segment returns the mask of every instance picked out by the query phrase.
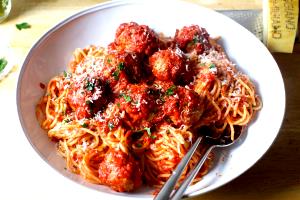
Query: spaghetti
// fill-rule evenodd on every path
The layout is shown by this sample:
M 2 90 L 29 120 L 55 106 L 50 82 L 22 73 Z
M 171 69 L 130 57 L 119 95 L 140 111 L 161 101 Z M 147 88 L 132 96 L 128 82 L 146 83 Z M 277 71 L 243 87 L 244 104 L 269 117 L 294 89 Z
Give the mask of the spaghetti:
M 42 128 L 46 129 L 49 137 L 56 142 L 58 151 L 66 161 L 67 168 L 74 173 L 79 174 L 85 179 L 93 183 L 106 185 L 117 191 L 132 191 L 140 187 L 143 183 L 160 188 L 167 180 L 172 172 L 198 136 L 208 130 L 215 138 L 222 134 L 229 134 L 234 141 L 236 127 L 246 127 L 262 105 L 256 93 L 254 85 L 246 75 L 237 70 L 235 66 L 227 57 L 224 51 L 216 40 L 211 39 L 205 29 L 196 25 L 188 26 L 176 31 L 174 38 L 162 38 L 147 26 L 131 22 L 122 24 L 118 27 L 114 41 L 105 48 L 92 45 L 84 49 L 75 49 L 74 54 L 74 59 L 70 62 L 68 71 L 52 78 L 48 83 L 45 95 L 41 98 L 36 107 L 36 114 Z M 182 176 L 181 181 L 201 158 L 201 146 L 193 157 Z M 194 181 L 198 181 L 207 173 L 213 159 L 211 154 L 208 160 Z

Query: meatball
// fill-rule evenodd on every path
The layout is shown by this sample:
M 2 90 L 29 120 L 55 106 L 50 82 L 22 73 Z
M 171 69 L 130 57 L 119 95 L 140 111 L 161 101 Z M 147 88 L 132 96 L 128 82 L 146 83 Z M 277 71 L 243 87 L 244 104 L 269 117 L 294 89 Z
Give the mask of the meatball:
M 127 53 L 125 57 L 125 62 L 124 60 L 125 66 L 125 72 L 127 75 L 131 83 L 139 83 L 141 80 L 144 74 L 144 67 L 143 65 L 141 56 L 138 55 L 134 53 Z
M 175 82 L 177 81 L 180 75 L 186 71 L 186 65 L 184 56 L 180 50 L 178 49 L 175 51 L 171 49 L 166 49 L 168 50 L 162 50 L 158 51 L 152 55 L 149 59 L 149 64 L 154 76 L 159 80 L 163 81 L 167 81 L 169 80 Z
M 140 25 L 134 22 L 129 22 L 131 23 L 124 23 L 119 26 L 116 32 L 114 43 L 112 44 L 113 48 L 115 48 L 120 51 L 133 52 L 141 54 L 150 55 L 157 49 L 158 43 L 158 38 L 153 30 L 151 30 L 148 26 L 144 25 Z
M 75 112 L 77 119 L 80 119 L 92 116 L 102 109 L 105 108 L 109 101 L 110 90 L 107 84 L 103 83 L 103 81 L 97 78 L 86 77 L 82 81 L 81 79 L 77 80 L 75 78 L 70 86 L 67 97 L 67 101 L 70 106 Z M 84 84 L 81 83 L 84 82 Z
M 175 125 L 181 125 L 183 124 L 188 125 L 192 125 L 200 119 L 204 110 L 204 106 L 203 101 L 197 93 L 196 93 L 192 90 L 179 86 L 178 87 L 172 86 L 174 87 L 170 88 L 166 91 L 166 95 L 165 102 L 163 105 L 162 109 L 164 113 L 164 115 L 170 118 Z
M 140 187 L 142 183 L 141 178 L 142 173 L 139 165 L 132 155 L 123 152 L 119 150 L 110 149 L 106 154 L 103 161 L 100 163 L 98 173 L 99 171 L 99 178 L 102 184 L 110 186 L 113 189 L 119 192 L 127 192 L 132 191 Z
M 123 52 L 111 51 L 105 56 L 103 66 L 99 69 L 97 73 L 102 79 L 107 81 L 112 89 L 113 89 L 114 93 L 118 93 L 119 91 L 124 89 L 130 83 L 137 83 L 142 80 L 143 72 L 142 58 L 135 53 Z
M 142 121 L 147 119 L 149 115 L 149 114 L 154 107 L 154 97 L 149 87 L 145 84 L 133 85 L 135 84 L 129 84 L 126 89 L 126 90 L 120 92 L 119 98 L 117 99 L 116 100 L 116 104 L 119 105 L 120 109 L 125 111 L 128 121 L 129 125 L 135 124 L 139 125 Z
M 197 25 L 192 25 L 190 26 L 185 26 L 181 29 L 180 30 L 176 30 L 175 37 L 175 41 L 181 50 L 182 50 L 189 53 L 195 50 L 197 54 L 201 54 L 205 51 L 210 50 L 211 46 L 209 42 L 209 35 L 205 28 L 200 27 Z

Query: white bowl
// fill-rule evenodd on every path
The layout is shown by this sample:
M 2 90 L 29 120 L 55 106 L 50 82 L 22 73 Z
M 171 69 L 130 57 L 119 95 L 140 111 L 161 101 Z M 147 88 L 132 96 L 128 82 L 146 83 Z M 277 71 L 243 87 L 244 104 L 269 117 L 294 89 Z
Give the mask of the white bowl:
M 51 142 L 45 133 L 40 127 L 35 115 L 35 107 L 39 99 L 44 94 L 39 85 L 41 83 L 46 84 L 51 78 L 65 70 L 75 48 L 83 48 L 91 44 L 106 46 L 113 39 L 116 29 L 120 23 L 134 21 L 140 24 L 146 24 L 158 32 L 162 32 L 170 36 L 174 36 L 176 28 L 180 28 L 186 25 L 197 24 L 207 29 L 211 36 L 222 36 L 221 42 L 230 58 L 235 62 L 240 70 L 249 75 L 254 82 L 263 101 L 263 108 L 258 114 L 256 119 L 251 123 L 243 139 L 230 148 L 215 151 L 216 157 L 214 166 L 202 180 L 188 189 L 186 194 L 193 196 L 213 190 L 227 183 L 240 175 L 256 163 L 270 147 L 277 135 L 283 119 L 285 108 L 285 93 L 283 81 L 278 67 L 272 56 L 262 43 L 253 35 L 244 28 L 230 19 L 214 11 L 192 4 L 179 1 L 151 1 L 147 2 L 139 1 L 115 1 L 95 6 L 80 12 L 63 21 L 48 31 L 31 49 L 23 65 L 18 82 L 17 95 L 18 113 L 24 131 L 30 143 L 40 156 L 51 166 L 64 176 L 84 185 L 105 193 L 126 197 L 153 198 L 150 188 L 143 188 L 133 193 L 117 193 L 105 186 L 89 184 L 84 181 L 78 176 L 64 170 L 65 162 L 56 152 L 55 143 Z

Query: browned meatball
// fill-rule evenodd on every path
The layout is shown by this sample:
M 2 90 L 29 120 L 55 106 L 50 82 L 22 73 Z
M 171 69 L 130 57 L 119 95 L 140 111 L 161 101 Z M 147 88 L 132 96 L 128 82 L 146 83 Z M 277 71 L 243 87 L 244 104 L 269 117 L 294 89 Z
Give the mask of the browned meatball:
M 108 82 L 114 93 L 118 93 L 119 91 L 124 89 L 130 83 L 139 83 L 142 79 L 143 73 L 143 69 L 142 58 L 138 55 L 134 53 L 126 52 L 109 51 L 104 60 L 102 66 L 98 68 L 97 75 L 104 80 Z
M 168 50 L 162 50 L 158 51 L 152 55 L 149 59 L 149 64 L 155 77 L 159 80 L 164 81 L 171 81 L 176 82 L 181 74 L 185 72 L 186 68 L 185 63 L 186 65 L 184 56 L 180 50 L 178 48 L 176 51 L 171 49 L 166 49 Z
M 72 79 L 73 83 L 69 87 L 67 95 L 67 101 L 71 108 L 71 109 L 75 111 L 76 119 L 80 119 L 93 116 L 95 114 L 99 111 L 105 108 L 109 102 L 110 93 L 110 89 L 107 84 L 98 78 L 93 78 L 86 76 L 88 77 L 83 77 L 79 79 Z M 81 83 L 84 82 L 84 84 Z
M 148 26 L 144 25 L 140 25 L 134 22 L 129 22 L 131 23 L 124 23 L 119 26 L 116 32 L 115 40 L 113 44 L 111 44 L 111 47 L 116 49 L 120 51 L 125 51 L 130 52 L 141 53 L 146 55 L 150 55 L 157 49 L 158 43 L 158 38 L 153 30 L 151 30 Z
M 190 26 L 185 26 L 181 29 L 180 30 L 176 30 L 175 37 L 175 42 L 178 44 L 179 48 L 185 52 L 189 52 L 196 51 L 197 54 L 200 54 L 207 50 L 208 50 L 212 47 L 211 46 L 209 42 L 209 35 L 205 28 L 200 27 L 197 25 L 192 25 Z
M 136 189 L 140 187 L 142 182 L 141 179 L 141 170 L 139 165 L 132 155 L 123 152 L 119 150 L 110 149 L 106 154 L 104 160 L 100 163 L 99 170 L 99 178 L 102 184 L 108 185 L 113 189 L 120 192 L 131 191 Z
M 179 86 L 177 87 L 173 86 L 166 91 L 166 95 L 165 102 L 162 108 L 164 115 L 169 117 L 175 125 L 183 125 L 181 124 L 191 125 L 198 121 L 200 118 L 202 114 L 204 109 L 204 105 L 202 100 L 199 95 L 192 90 Z
M 151 111 L 154 107 L 154 96 L 151 94 L 150 89 L 146 84 L 138 84 L 140 85 L 133 84 L 129 84 L 126 89 L 126 90 L 120 92 L 119 98 L 115 100 L 117 105 L 118 104 L 120 108 L 120 109 L 125 111 L 128 118 L 129 123 L 134 124 L 140 124 L 142 121 L 147 119 Z

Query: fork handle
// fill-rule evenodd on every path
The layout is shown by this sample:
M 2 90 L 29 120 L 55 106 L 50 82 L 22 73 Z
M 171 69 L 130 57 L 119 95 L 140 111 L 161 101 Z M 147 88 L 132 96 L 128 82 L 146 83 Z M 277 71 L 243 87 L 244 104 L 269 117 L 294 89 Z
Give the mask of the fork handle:
M 213 145 L 208 148 L 207 149 L 204 155 L 194 168 L 188 175 L 184 180 L 181 185 L 172 196 L 170 199 L 173 200 L 180 200 L 187 188 L 190 184 L 201 168 L 208 156 L 211 151 L 215 146 Z
M 173 190 L 183 171 L 191 158 L 196 150 L 203 137 L 199 137 L 187 153 L 183 158 L 174 171 L 168 180 L 157 195 L 154 200 L 164 200 L 169 199 L 170 196 Z

